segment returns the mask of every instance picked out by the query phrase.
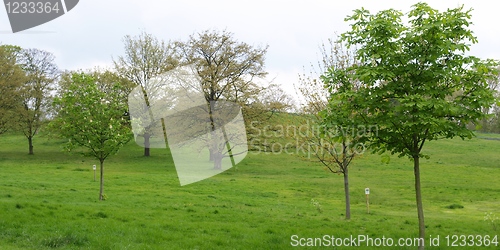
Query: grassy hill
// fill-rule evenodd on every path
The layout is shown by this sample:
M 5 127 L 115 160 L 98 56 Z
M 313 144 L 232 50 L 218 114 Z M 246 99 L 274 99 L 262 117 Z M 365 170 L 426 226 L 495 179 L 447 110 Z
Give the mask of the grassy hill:
M 350 221 L 344 220 L 343 177 L 328 173 L 312 158 L 307 155 L 253 151 L 236 167 L 209 179 L 180 187 L 169 150 L 153 149 L 149 158 L 142 157 L 143 150 L 132 141 L 105 163 L 105 187 L 106 201 L 98 202 L 99 183 L 93 181 L 92 165 L 97 163 L 94 159 L 61 153 L 62 141 L 41 136 L 35 139 L 35 156 L 28 156 L 25 139 L 18 135 L 1 135 L 0 140 L 0 249 L 246 249 L 292 249 L 292 236 L 303 238 L 330 235 L 337 237 L 363 236 L 396 239 L 404 237 L 415 238 L 419 234 L 414 195 L 412 163 L 407 159 L 393 156 L 389 164 L 382 163 L 379 155 L 366 154 L 353 161 L 350 174 L 352 217 Z M 484 220 L 486 212 L 500 217 L 500 136 L 480 134 L 478 138 L 464 141 L 459 139 L 428 142 L 424 150 L 431 158 L 421 162 L 422 190 L 428 235 L 440 236 L 440 246 L 431 249 L 449 249 L 445 237 L 449 235 L 500 235 L 500 221 Z M 370 214 L 366 210 L 364 190 L 370 188 Z M 289 124 L 294 118 L 276 117 Z M 416 247 L 395 247 L 391 249 L 415 249 Z M 373 249 L 373 247 L 356 247 L 360 249 Z M 491 246 L 482 249 L 499 249 Z

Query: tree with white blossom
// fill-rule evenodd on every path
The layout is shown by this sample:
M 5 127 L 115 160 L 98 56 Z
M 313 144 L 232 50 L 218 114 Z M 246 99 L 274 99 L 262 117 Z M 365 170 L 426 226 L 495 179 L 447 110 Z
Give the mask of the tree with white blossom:
M 84 155 L 93 157 L 99 160 L 100 164 L 100 185 L 99 200 L 103 200 L 104 168 L 104 162 L 109 156 L 117 153 L 121 147 L 131 139 L 131 131 L 129 121 L 126 115 L 126 103 L 123 102 L 119 95 L 120 84 L 117 83 L 112 86 L 117 90 L 106 92 L 99 87 L 99 83 L 91 75 L 83 73 L 74 73 L 71 77 L 70 84 L 60 98 L 56 98 L 53 104 L 59 108 L 58 117 L 52 122 L 52 127 L 57 129 L 60 135 L 68 139 L 65 149 L 69 152 L 76 148 L 86 148 Z

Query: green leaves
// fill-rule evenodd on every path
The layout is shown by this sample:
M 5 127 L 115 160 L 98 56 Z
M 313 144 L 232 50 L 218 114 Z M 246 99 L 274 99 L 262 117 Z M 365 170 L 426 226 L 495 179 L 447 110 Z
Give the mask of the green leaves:
M 120 87 L 116 82 L 112 88 L 115 91 L 106 91 L 100 88 L 92 76 L 84 73 L 76 74 L 71 75 L 71 82 L 61 97 L 54 100 L 54 105 L 60 108 L 59 115 L 51 125 L 53 129 L 56 128 L 61 135 L 69 140 L 65 147 L 66 150 L 70 151 L 78 147 L 83 147 L 87 149 L 85 154 L 96 158 L 100 160 L 104 160 L 110 155 L 115 153 L 127 142 L 131 139 L 131 131 L 128 119 L 123 115 L 127 110 L 126 104 L 119 91 Z
M 490 60 L 483 61 L 477 58 L 465 55 L 471 44 L 478 42 L 470 29 L 470 11 L 464 11 L 463 6 L 443 12 L 433 9 L 425 3 L 417 3 L 408 14 L 409 21 L 407 25 L 403 25 L 401 11 L 387 10 L 372 14 L 363 9 L 354 11 L 354 15 L 346 18 L 351 23 L 351 30 L 343 34 L 341 40 L 351 46 L 356 46 L 359 63 L 347 69 L 330 69 L 322 78 L 331 94 L 329 112 L 325 119 L 332 121 L 347 120 L 351 124 L 369 126 L 376 125 L 378 129 L 377 134 L 369 134 L 367 139 L 381 151 L 389 150 L 393 153 L 413 157 L 420 154 L 425 141 L 458 136 L 464 138 L 472 137 L 472 131 L 468 130 L 466 125 L 477 121 L 486 115 L 480 111 L 494 103 L 492 92 L 488 89 L 486 82 L 493 74 L 497 62 Z M 350 91 L 350 82 L 359 82 L 358 91 Z

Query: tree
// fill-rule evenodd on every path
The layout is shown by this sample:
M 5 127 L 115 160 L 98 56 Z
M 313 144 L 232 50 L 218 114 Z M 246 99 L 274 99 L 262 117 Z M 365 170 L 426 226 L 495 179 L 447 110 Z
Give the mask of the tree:
M 157 39 L 152 35 L 147 33 L 143 33 L 136 37 L 125 36 L 124 40 L 125 48 L 125 56 L 120 56 L 114 63 L 115 68 L 119 76 L 127 79 L 142 88 L 146 104 L 150 106 L 149 101 L 148 90 L 155 88 L 155 86 L 149 86 L 153 83 L 158 81 L 151 81 L 155 78 L 177 66 L 177 60 L 175 57 L 174 50 L 170 43 L 166 43 Z M 143 133 L 144 141 L 144 156 L 150 156 L 150 139 L 153 128 L 145 128 Z
M 256 78 L 263 78 L 267 73 L 264 69 L 264 61 L 267 48 L 255 48 L 246 43 L 236 41 L 231 33 L 225 31 L 221 32 L 207 30 L 195 35 L 191 35 L 187 42 L 176 42 L 176 46 L 179 50 L 182 64 L 189 65 L 194 68 L 201 81 L 201 86 L 185 86 L 191 88 L 200 89 L 207 103 L 212 132 L 215 131 L 215 122 L 213 116 L 213 109 L 212 105 L 219 101 L 224 101 L 235 102 L 241 105 L 245 104 L 259 93 L 259 88 L 254 82 Z M 210 160 L 214 160 L 214 169 L 220 169 L 219 160 L 213 156 L 221 156 L 221 152 L 216 152 L 218 147 L 215 144 L 210 147 Z
M 500 132 L 500 129 L 498 117 L 500 114 L 499 110 L 500 104 L 499 106 L 500 101 L 499 97 L 500 83 L 500 75 L 498 74 L 488 80 L 488 86 L 494 93 L 494 95 L 497 100 L 497 102 L 491 106 L 487 107 L 483 107 L 483 112 L 489 115 L 489 117 L 485 117 L 482 122 L 480 131 L 485 132 Z M 500 66 L 496 69 L 500 72 Z
M 15 50 L 19 51 L 20 47 L 2 45 L 0 48 L 0 134 L 5 133 L 8 129 L 12 128 L 15 122 L 15 118 L 16 110 L 19 106 L 19 89 L 24 80 L 24 74 L 21 68 L 16 63 L 16 57 Z
M 497 83 L 495 87 L 496 88 L 492 88 L 494 92 L 494 97 L 496 98 L 496 102 L 493 106 L 491 111 L 493 118 L 491 119 L 489 124 L 490 128 L 489 132 L 498 133 L 500 133 L 500 84 L 498 84 L 500 81 L 500 74 L 499 74 L 493 82 Z M 500 66 L 498 69 L 500 73 L 500 68 Z M 492 87 L 492 85 L 489 86 Z
M 481 109 L 491 105 L 493 101 L 492 91 L 488 87 L 487 80 L 494 74 L 496 62 L 465 55 L 472 43 L 478 43 L 470 28 L 470 10 L 463 10 L 464 6 L 440 12 L 423 3 L 419 3 L 412 6 L 407 22 L 402 21 L 403 13 L 392 9 L 372 14 L 366 9 L 355 10 L 353 15 L 347 17 L 345 21 L 352 21 L 351 30 L 342 34 L 341 40 L 346 42 L 350 46 L 356 46 L 359 63 L 348 68 L 355 74 L 346 75 L 344 71 L 330 70 L 325 77 L 331 83 L 346 76 L 361 83 L 361 87 L 356 91 L 345 91 L 352 101 L 343 103 L 346 107 L 356 111 L 352 120 L 367 126 L 374 125 L 378 127 L 377 133 L 367 133 L 366 138 L 375 146 L 377 152 L 388 151 L 401 157 L 406 156 L 412 160 L 415 180 L 415 191 L 419 225 L 420 249 L 424 249 L 425 228 L 420 179 L 420 158 L 425 156 L 422 151 L 426 141 L 455 137 L 470 138 L 475 134 L 467 128 L 467 123 L 480 121 L 485 115 Z
M 308 151 L 314 155 L 325 168 L 328 172 L 343 175 L 344 183 L 345 205 L 345 217 L 348 221 L 351 217 L 350 204 L 349 181 L 349 167 L 353 159 L 358 155 L 363 154 L 366 149 L 366 145 L 358 141 L 367 130 L 362 126 L 358 127 L 351 119 L 353 115 L 353 110 L 346 108 L 343 104 L 350 101 L 349 97 L 346 93 L 357 90 L 359 86 L 358 82 L 352 80 L 347 77 L 340 79 L 333 84 L 329 84 L 329 79 L 322 77 L 319 72 L 325 73 L 329 69 L 345 72 L 345 74 L 353 74 L 347 70 L 350 66 L 358 64 L 354 55 L 354 51 L 347 49 L 344 44 L 338 42 L 333 39 L 329 39 L 327 44 L 322 44 L 320 51 L 322 59 L 318 62 L 317 66 L 311 65 L 311 75 L 302 74 L 299 78 L 299 84 L 294 87 L 301 93 L 306 102 L 302 110 L 311 115 L 312 126 L 316 126 L 320 129 L 312 129 L 312 133 L 309 133 L 303 136 L 308 146 Z
M 265 110 L 269 111 L 273 114 L 276 112 L 282 112 L 293 111 L 295 107 L 295 103 L 292 97 L 289 96 L 279 85 L 275 84 L 271 84 L 266 88 L 262 91 L 259 95 L 258 99 L 262 104 Z
M 264 69 L 264 61 L 267 48 L 254 48 L 249 44 L 237 41 L 233 38 L 233 34 L 225 31 L 220 32 L 206 30 L 196 35 L 191 35 L 187 42 L 176 42 L 176 45 L 179 49 L 182 64 L 191 65 L 196 71 L 202 82 L 201 87 L 207 102 L 222 100 L 230 101 L 238 103 L 244 103 L 249 99 L 256 96 L 259 90 L 254 81 L 257 78 L 261 78 L 267 75 Z
M 359 126 L 350 119 L 354 116 L 352 109 L 348 109 L 342 104 L 350 99 L 345 96 L 343 92 L 333 93 L 326 109 L 319 113 L 320 118 L 319 125 L 319 134 L 315 134 L 311 135 L 307 138 L 309 143 L 308 148 L 319 160 L 329 172 L 336 174 L 342 174 L 344 183 L 345 207 L 345 217 L 348 221 L 351 218 L 349 184 L 349 168 L 352 161 L 355 157 L 364 153 L 368 147 L 359 140 L 368 131 L 363 126 Z
M 129 121 L 124 115 L 124 110 L 126 110 L 126 104 L 120 95 L 120 91 L 123 87 L 117 82 L 114 83 L 112 88 L 105 87 L 114 91 L 104 91 L 101 84 L 98 83 L 94 77 L 89 74 L 81 73 L 74 73 L 71 77 L 71 82 L 61 97 L 54 100 L 54 105 L 60 109 L 57 118 L 51 123 L 51 127 L 59 132 L 61 136 L 68 139 L 65 149 L 69 152 L 78 147 L 82 147 L 86 149 L 85 155 L 95 157 L 100 163 L 100 182 L 99 201 L 105 198 L 103 193 L 104 181 L 104 162 L 109 156 L 117 153 L 121 147 L 131 139 L 131 133 Z
M 54 83 L 58 77 L 59 71 L 57 66 L 54 62 L 55 58 L 53 54 L 49 52 L 37 49 L 22 49 L 19 55 L 19 63 L 24 71 L 26 76 L 26 80 L 23 84 L 20 90 L 20 99 L 22 104 L 17 113 L 19 128 L 27 138 L 29 147 L 29 154 L 33 156 L 33 139 L 46 122 L 49 111 L 50 103 L 52 99 L 51 92 L 54 88 Z

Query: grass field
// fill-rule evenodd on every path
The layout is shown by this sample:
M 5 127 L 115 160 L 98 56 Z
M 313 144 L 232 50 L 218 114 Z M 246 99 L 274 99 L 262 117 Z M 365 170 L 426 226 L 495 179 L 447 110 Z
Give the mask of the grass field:
M 292 234 L 302 238 L 330 235 L 341 237 L 364 235 L 369 237 L 416 238 L 418 233 L 413 183 L 412 163 L 408 159 L 392 156 L 389 164 L 383 164 L 378 155 L 364 155 L 352 163 L 350 174 L 352 217 L 350 221 L 344 220 L 343 177 L 325 172 L 319 164 L 300 155 L 251 153 L 236 167 L 212 178 L 186 186 L 180 187 L 169 150 L 152 149 L 150 159 L 142 156 L 142 149 L 132 142 L 105 162 L 105 187 L 106 201 L 98 202 L 99 183 L 93 181 L 92 165 L 97 163 L 94 159 L 61 153 L 61 141 L 40 136 L 35 141 L 35 156 L 28 156 L 26 139 L 17 135 L 1 135 L 0 140 L 0 249 L 272 249 L 292 249 Z M 492 213 L 500 218 L 500 136 L 481 134 L 479 138 L 463 141 L 459 139 L 429 142 L 424 151 L 432 157 L 421 162 L 422 182 L 427 235 L 440 236 L 440 246 L 429 249 L 450 249 L 445 239 L 447 235 L 500 235 L 500 221 L 484 220 L 485 213 Z M 366 210 L 364 190 L 370 188 L 370 215 Z M 391 249 L 416 249 L 416 247 L 392 247 Z M 485 249 L 499 249 L 500 245 L 480 248 Z M 355 247 L 352 249 L 373 249 L 373 247 Z M 478 249 L 478 247 L 466 247 L 461 249 Z

